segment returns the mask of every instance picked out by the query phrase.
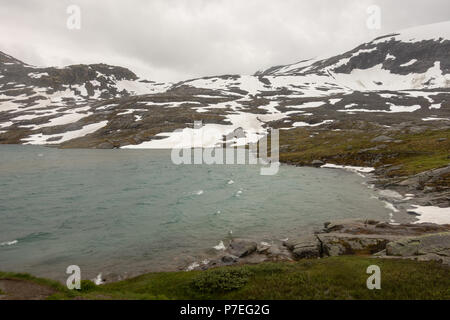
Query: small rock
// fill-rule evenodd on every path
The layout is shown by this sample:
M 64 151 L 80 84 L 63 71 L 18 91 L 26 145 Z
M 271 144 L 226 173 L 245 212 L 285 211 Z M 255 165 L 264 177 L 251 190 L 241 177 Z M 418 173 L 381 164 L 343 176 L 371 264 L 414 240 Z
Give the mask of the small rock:
M 307 259 L 312 258 L 316 258 L 320 257 L 320 246 L 318 244 L 311 246 L 307 245 L 303 246 L 296 246 L 293 251 L 292 251 L 296 258 L 302 259 L 307 258 Z
M 103 142 L 99 144 L 96 147 L 96 149 L 113 149 L 114 147 L 114 145 L 112 143 L 108 142 Z
M 386 246 L 386 255 L 391 256 L 412 256 L 417 255 L 420 242 L 407 239 L 403 239 L 398 241 L 388 243 Z
M 265 244 L 258 244 L 257 247 L 257 253 L 262 254 L 266 253 L 269 249 L 270 249 L 271 245 Z
M 237 262 L 240 259 L 236 256 L 232 255 L 226 255 L 222 257 L 221 260 L 223 263 L 227 263 L 228 264 Z
M 314 160 L 310 163 L 315 167 L 320 167 L 325 164 L 323 161 L 319 160 Z
M 257 250 L 257 243 L 253 241 L 246 240 L 240 239 L 233 239 L 230 244 L 229 249 L 228 247 L 228 252 L 235 256 L 242 258 L 251 254 Z
M 397 238 L 389 235 L 358 234 L 330 233 L 326 234 L 321 234 L 317 235 L 322 245 L 323 255 L 334 256 L 346 254 L 374 254 L 384 249 L 387 243 L 392 241 Z
M 318 239 L 315 235 L 309 235 L 311 236 L 306 236 L 284 242 L 284 246 L 291 250 L 295 257 L 299 259 L 308 258 L 318 258 L 321 254 L 320 243 Z
M 393 140 L 392 138 L 384 135 L 380 135 L 382 136 L 379 136 L 371 140 L 371 142 L 392 142 Z

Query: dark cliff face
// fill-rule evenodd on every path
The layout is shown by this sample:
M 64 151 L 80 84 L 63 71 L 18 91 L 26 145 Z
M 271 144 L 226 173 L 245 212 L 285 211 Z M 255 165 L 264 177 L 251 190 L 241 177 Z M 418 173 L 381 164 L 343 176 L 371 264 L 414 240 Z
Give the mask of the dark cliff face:
M 63 68 L 49 67 L 42 68 L 29 65 L 4 53 L 0 52 L 0 64 L 1 72 L 0 85 L 3 85 L 2 90 L 15 90 L 17 94 L 24 94 L 28 95 L 32 89 L 28 87 L 39 88 L 45 88 L 46 90 L 40 92 L 52 93 L 58 91 L 71 90 L 76 94 L 83 95 L 78 86 L 85 85 L 87 91 L 84 95 L 88 97 L 95 95 L 94 89 L 100 90 L 102 98 L 112 98 L 120 92 L 114 87 L 115 81 L 125 80 L 136 81 L 138 78 L 134 73 L 126 68 L 104 64 L 78 65 L 71 65 Z M 18 85 L 24 88 L 19 90 Z M 14 94 L 12 91 L 8 93 Z

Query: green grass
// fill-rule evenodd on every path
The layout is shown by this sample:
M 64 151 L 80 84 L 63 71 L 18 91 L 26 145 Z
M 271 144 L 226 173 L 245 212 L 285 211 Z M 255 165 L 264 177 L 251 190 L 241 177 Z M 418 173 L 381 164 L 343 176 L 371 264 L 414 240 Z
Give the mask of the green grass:
M 372 139 L 380 135 L 378 130 L 366 130 L 320 131 L 302 128 L 282 131 L 280 135 L 280 146 L 282 146 L 280 154 L 280 161 L 293 164 L 306 165 L 317 159 L 337 164 L 364 166 L 380 166 L 388 164 L 402 167 L 389 174 L 393 176 L 405 176 L 419 173 L 428 170 L 445 166 L 450 163 L 450 130 L 444 130 L 436 131 L 430 130 L 420 133 L 407 134 L 401 133 L 389 134 L 390 137 L 401 142 L 372 142 Z M 387 147 L 377 150 L 366 150 L 383 144 Z M 313 137 L 309 136 L 314 132 L 319 132 Z M 440 141 L 443 138 L 447 140 Z
M 51 299 L 201 299 L 372 299 L 450 299 L 450 268 L 433 262 L 420 262 L 408 260 L 387 260 L 356 256 L 337 257 L 313 260 L 303 260 L 298 262 L 266 263 L 255 265 L 225 267 L 203 271 L 151 273 L 134 278 L 100 286 L 89 285 L 80 291 L 69 291 L 51 281 L 21 276 L 22 279 L 53 285 L 59 291 Z M 369 276 L 366 272 L 367 266 L 377 264 L 381 269 L 381 290 L 367 290 L 366 281 Z M 0 279 L 6 275 L 0 273 Z

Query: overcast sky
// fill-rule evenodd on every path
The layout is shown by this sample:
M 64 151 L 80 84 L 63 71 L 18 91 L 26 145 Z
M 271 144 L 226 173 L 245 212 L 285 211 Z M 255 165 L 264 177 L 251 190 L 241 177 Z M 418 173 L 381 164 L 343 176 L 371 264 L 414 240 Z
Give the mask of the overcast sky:
M 275 65 L 286 64 L 317 56 L 331 55 L 350 49 L 379 35 L 414 26 L 450 20 L 450 0 L 228 0 L 26 0 L 0 0 L 0 50 L 33 65 L 44 66 L 61 66 L 70 64 L 103 62 L 128 67 L 140 76 L 159 81 L 174 81 L 208 75 L 231 74 L 252 74 L 256 71 Z M 66 25 L 69 15 L 66 11 L 70 4 L 78 5 L 81 10 L 81 30 L 69 30 Z M 375 4 L 381 8 L 381 30 L 369 29 L 366 25 L 368 17 L 367 8 Z

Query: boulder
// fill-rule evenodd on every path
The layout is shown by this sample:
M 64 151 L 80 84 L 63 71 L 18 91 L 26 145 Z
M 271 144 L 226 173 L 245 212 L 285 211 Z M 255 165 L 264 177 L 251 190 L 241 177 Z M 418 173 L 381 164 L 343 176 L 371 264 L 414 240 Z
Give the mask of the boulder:
M 401 239 L 387 244 L 386 249 L 386 255 L 391 256 L 399 256 L 403 257 L 418 256 L 437 256 L 450 258 L 450 232 L 442 232 L 444 233 L 439 233 Z
M 364 234 L 329 233 L 325 233 L 323 234 L 318 234 L 317 237 L 321 243 L 323 255 L 326 256 L 335 256 L 347 254 L 374 254 L 383 250 L 389 242 L 400 239 L 398 236 L 386 235 Z
M 268 258 L 272 261 L 288 261 L 292 260 L 292 253 L 285 247 L 284 246 L 280 247 L 277 245 L 272 245 L 267 251 L 266 253 Z
M 233 239 L 230 244 L 227 250 L 229 254 L 236 256 L 240 258 L 247 256 L 251 254 L 257 250 L 257 243 L 253 241 L 241 239 Z
M 264 254 L 268 252 L 271 247 L 271 245 L 269 244 L 263 243 L 261 243 L 257 245 L 257 253 L 262 254 Z
M 113 149 L 114 147 L 114 146 L 111 142 L 105 141 L 106 142 L 99 143 L 96 147 L 96 149 Z
M 222 255 L 221 261 L 226 264 L 230 264 L 235 263 L 240 259 L 238 257 L 230 254 L 228 254 L 223 256 Z
M 314 245 L 316 246 L 296 246 L 293 251 L 292 251 L 295 257 L 299 259 L 310 258 L 319 258 L 321 255 L 320 246 L 318 245 Z
M 402 239 L 397 241 L 391 242 L 386 245 L 386 255 L 389 256 L 404 256 L 402 257 L 410 256 L 414 256 L 418 254 L 420 241 L 414 239 L 410 239 L 408 238 L 406 239 Z
M 313 160 L 311 163 L 312 166 L 316 167 L 320 167 L 324 165 L 325 163 L 323 161 L 319 160 Z
M 308 258 L 317 258 L 321 256 L 321 247 L 319 239 L 314 235 L 308 235 L 310 236 L 305 236 L 294 239 L 289 240 L 284 243 L 284 247 L 285 246 L 293 253 L 295 258 L 299 259 Z

